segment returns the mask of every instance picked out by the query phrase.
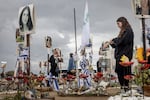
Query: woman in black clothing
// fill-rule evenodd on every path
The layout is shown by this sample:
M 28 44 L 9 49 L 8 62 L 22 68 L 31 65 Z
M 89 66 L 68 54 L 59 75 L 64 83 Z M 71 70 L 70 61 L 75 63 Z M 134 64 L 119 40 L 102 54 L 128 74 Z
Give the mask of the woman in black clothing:
M 119 64 L 119 62 L 121 62 L 120 60 L 123 55 L 127 56 L 129 59 L 129 61 L 131 61 L 133 54 L 134 37 L 134 34 L 132 29 L 130 25 L 125 17 L 121 17 L 117 19 L 117 24 L 120 29 L 120 31 L 117 37 L 112 39 L 113 40 L 109 41 L 110 42 L 105 45 L 105 46 L 109 44 L 114 48 L 115 48 L 115 53 L 116 65 L 115 72 L 117 73 L 119 82 L 121 86 L 121 88 L 125 90 L 126 92 L 128 89 L 129 85 L 129 81 L 125 79 L 124 78 L 125 75 L 131 74 L 131 66 L 125 67 Z
M 50 71 L 52 75 L 53 76 L 58 77 L 59 70 L 58 63 L 58 58 L 55 56 L 57 56 L 57 52 L 55 48 L 52 52 L 53 52 L 53 56 L 52 54 L 49 60 L 50 64 L 51 64 L 51 68 Z

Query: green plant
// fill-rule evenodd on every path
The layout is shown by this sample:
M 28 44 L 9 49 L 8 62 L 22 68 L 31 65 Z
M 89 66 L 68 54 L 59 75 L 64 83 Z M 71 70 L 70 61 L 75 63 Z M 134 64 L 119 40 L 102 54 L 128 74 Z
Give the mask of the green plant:
M 135 71 L 134 72 L 135 76 L 134 80 L 136 84 L 141 86 L 144 85 L 150 85 L 150 71 L 148 63 L 146 66 L 146 64 L 144 65 L 140 64 L 137 66 L 135 66 Z
M 21 98 L 21 93 L 19 92 L 14 96 L 14 100 L 21 100 L 22 96 Z

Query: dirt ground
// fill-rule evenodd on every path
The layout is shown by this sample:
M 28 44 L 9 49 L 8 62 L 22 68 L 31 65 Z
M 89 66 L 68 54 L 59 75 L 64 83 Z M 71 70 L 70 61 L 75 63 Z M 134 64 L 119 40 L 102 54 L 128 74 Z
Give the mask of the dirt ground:
M 74 97 L 76 96 L 73 97 L 69 96 L 71 97 L 68 96 L 64 97 L 58 96 L 54 96 L 56 97 L 49 99 L 51 98 L 47 99 L 38 99 L 41 100 L 108 100 L 109 97 L 103 96 L 98 96 L 100 97 L 96 96 L 87 96 L 89 97 L 82 96 L 78 96 Z
M 108 100 L 109 96 L 58 96 L 57 93 L 53 92 L 52 92 L 51 91 L 50 96 L 56 98 L 53 100 Z M 44 99 L 43 98 L 43 100 L 44 100 Z M 45 98 L 45 100 L 46 100 L 46 99 Z M 50 99 L 49 98 L 49 100 L 50 100 Z
M 101 96 L 97 97 L 85 97 L 79 96 L 77 97 L 55 97 L 55 100 L 108 100 L 108 97 L 99 97 Z
M 46 99 L 47 98 L 43 99 L 35 99 L 38 100 L 108 100 L 109 97 L 107 96 L 81 96 L 83 95 L 79 96 L 60 96 L 56 94 L 58 93 L 54 92 L 50 92 L 50 97 L 49 97 Z M 10 94 L 6 94 L 8 95 L 5 94 L 4 95 L 0 95 L 0 100 L 3 100 L 5 96 L 6 97 L 7 95 L 7 97 L 11 95 Z M 13 99 L 8 99 L 11 100 Z M 14 95 L 15 95 L 15 94 L 14 93 Z M 11 97 L 12 97 L 13 96 L 11 96 Z

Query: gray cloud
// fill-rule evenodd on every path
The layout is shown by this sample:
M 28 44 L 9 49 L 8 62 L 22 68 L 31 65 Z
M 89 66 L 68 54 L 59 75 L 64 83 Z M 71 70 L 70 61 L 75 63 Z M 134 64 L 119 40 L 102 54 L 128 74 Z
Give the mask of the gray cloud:
M 67 66 L 68 56 L 70 52 L 74 52 L 74 45 L 72 46 L 73 48 L 69 48 L 68 45 L 70 43 L 70 39 L 74 39 L 74 29 L 73 10 L 75 7 L 76 11 L 77 34 L 79 37 L 82 31 L 83 18 L 84 12 L 85 0 L 1 0 L 0 3 L 0 13 L 1 11 L 0 18 L 0 54 L 0 61 L 6 60 L 8 62 L 7 69 L 7 70 L 11 70 L 15 68 L 15 64 L 17 57 L 16 51 L 17 45 L 15 41 L 15 30 L 18 26 L 18 12 L 20 7 L 33 3 L 35 7 L 36 19 L 36 33 L 31 35 L 31 66 L 33 71 L 37 73 L 36 69 L 38 66 L 38 62 L 41 60 L 46 60 L 47 58 L 47 51 L 45 47 L 44 46 L 44 37 L 47 35 L 51 36 L 53 41 L 53 48 L 57 47 L 61 48 L 62 51 L 64 56 L 65 62 L 64 66 Z M 102 41 L 106 41 L 108 38 L 108 40 L 117 35 L 118 31 L 118 29 L 116 25 L 116 19 L 121 16 L 126 16 L 129 21 L 135 33 L 135 44 L 142 44 L 141 41 L 141 37 L 140 20 L 134 17 L 132 9 L 130 0 L 87 0 L 88 2 L 89 7 L 90 23 L 90 31 L 94 36 L 93 41 L 96 41 L 93 48 L 97 48 L 96 49 L 97 52 L 99 47 L 101 45 Z M 58 34 L 61 34 L 65 37 L 63 38 Z M 145 21 L 148 23 L 149 19 Z M 96 51 L 95 55 L 97 55 Z

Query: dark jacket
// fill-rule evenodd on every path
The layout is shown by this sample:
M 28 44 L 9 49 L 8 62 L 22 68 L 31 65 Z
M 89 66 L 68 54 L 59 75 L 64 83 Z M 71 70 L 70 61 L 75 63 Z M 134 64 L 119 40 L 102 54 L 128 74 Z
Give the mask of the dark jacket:
M 116 67 L 115 71 L 117 72 L 121 70 L 119 68 L 122 66 L 119 64 L 121 56 L 125 55 L 126 56 L 130 59 L 128 60 L 131 60 L 133 55 L 133 51 L 134 39 L 134 34 L 131 28 L 127 28 L 124 32 L 122 36 L 123 37 L 118 37 L 113 39 L 112 41 L 115 43 L 111 44 L 110 44 L 114 49 L 115 47 L 115 55 L 116 63 Z
M 101 62 L 102 61 L 98 60 L 96 66 L 97 64 L 97 71 L 99 72 L 103 71 L 101 69 Z
M 53 54 L 50 58 L 49 63 L 50 61 L 51 67 L 50 71 L 53 76 L 57 76 L 58 78 L 58 71 L 57 70 L 58 66 L 57 61 L 54 57 L 54 56 Z

